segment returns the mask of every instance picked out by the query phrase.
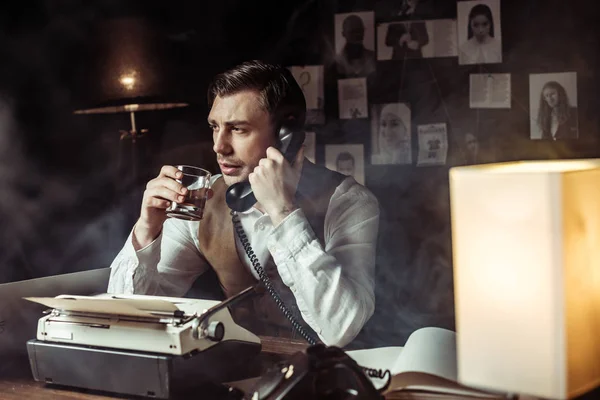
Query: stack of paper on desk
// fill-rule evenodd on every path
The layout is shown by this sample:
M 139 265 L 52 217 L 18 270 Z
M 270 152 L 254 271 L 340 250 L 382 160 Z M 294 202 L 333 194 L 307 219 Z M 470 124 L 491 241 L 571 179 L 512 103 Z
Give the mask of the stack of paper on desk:
M 362 350 L 347 351 L 347 354 L 364 367 L 384 370 L 389 369 L 392 376 L 392 381 L 385 393 L 398 392 L 412 392 L 410 396 L 402 398 L 410 398 L 477 399 L 495 399 L 508 398 L 506 394 L 488 392 L 465 386 L 457 382 L 456 336 L 454 332 L 440 328 L 429 327 L 416 330 L 409 337 L 404 347 L 386 347 Z M 387 376 L 383 379 L 371 378 L 375 386 L 379 388 L 383 387 L 387 380 Z

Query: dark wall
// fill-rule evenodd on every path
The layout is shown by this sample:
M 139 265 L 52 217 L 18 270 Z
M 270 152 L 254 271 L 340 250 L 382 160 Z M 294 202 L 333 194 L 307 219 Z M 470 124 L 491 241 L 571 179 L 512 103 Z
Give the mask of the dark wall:
M 340 143 L 359 143 L 370 149 L 370 121 L 362 120 L 339 121 L 337 112 L 337 77 L 333 69 L 334 13 L 373 10 L 382 3 L 374 1 L 179 1 L 163 2 L 129 1 L 39 0 L 21 4 L 16 2 L 0 4 L 0 201 L 0 282 L 108 266 L 122 245 L 137 215 L 144 183 L 158 172 L 160 165 L 186 159 L 215 169 L 204 95 L 209 79 L 216 73 L 246 59 L 261 58 L 289 65 L 325 65 L 325 124 L 317 127 L 317 163 L 324 163 L 324 145 Z M 595 1 L 502 0 L 503 63 L 463 66 L 454 58 L 378 62 L 376 73 L 369 77 L 368 97 L 371 103 L 402 101 L 411 103 L 413 142 L 417 123 L 446 122 L 450 147 L 446 166 L 432 167 L 370 165 L 367 157 L 365 169 L 366 185 L 378 197 L 382 211 L 377 266 L 378 310 L 360 340 L 402 344 L 410 331 L 429 324 L 453 328 L 452 268 L 447 168 L 460 163 L 462 138 L 467 130 L 476 134 L 488 161 L 598 156 L 599 34 Z M 190 101 L 190 108 L 138 114 L 138 126 L 151 130 L 133 146 L 129 140 L 119 141 L 119 131 L 130 127 L 127 114 L 76 116 L 72 113 L 89 99 L 96 81 L 94 62 L 95 25 L 124 16 L 148 20 L 167 45 L 167 56 L 174 67 L 169 83 L 175 94 Z M 533 141 L 529 139 L 529 73 L 577 71 L 580 139 L 566 142 Z M 512 73 L 512 105 L 509 110 L 469 109 L 469 73 Z M 440 15 L 456 17 L 456 1 L 430 0 Z M 139 174 L 134 181 L 131 151 L 135 151 Z

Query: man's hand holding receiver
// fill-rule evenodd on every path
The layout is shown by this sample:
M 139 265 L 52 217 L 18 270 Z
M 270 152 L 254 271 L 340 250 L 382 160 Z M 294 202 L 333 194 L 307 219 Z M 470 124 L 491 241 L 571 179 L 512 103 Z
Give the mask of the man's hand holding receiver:
M 301 148 L 295 158 L 294 164 L 290 165 L 281 152 L 273 147 L 269 147 L 266 152 L 267 157 L 260 160 L 258 165 L 248 177 L 255 196 L 262 210 L 270 216 L 273 226 L 277 226 L 293 211 L 297 208 L 295 201 L 295 197 L 304 159 L 304 147 Z

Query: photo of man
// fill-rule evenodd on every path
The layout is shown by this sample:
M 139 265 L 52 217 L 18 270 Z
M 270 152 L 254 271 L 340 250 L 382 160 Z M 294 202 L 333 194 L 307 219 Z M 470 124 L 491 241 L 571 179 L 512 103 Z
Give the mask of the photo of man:
M 348 176 L 353 176 L 356 181 L 364 185 L 364 146 L 360 144 L 345 144 L 341 145 L 325 145 L 325 151 L 326 167 L 331 170 L 336 171 Z
M 421 21 L 413 22 L 408 21 L 389 24 L 385 39 L 385 45 L 392 48 L 392 54 L 391 59 L 396 60 L 403 60 L 409 58 L 423 58 L 422 48 L 429 43 L 429 36 L 425 22 Z
M 335 14 L 335 29 L 336 69 L 339 76 L 348 78 L 368 76 L 376 71 L 376 58 L 374 49 L 375 45 L 374 34 L 374 12 L 361 12 L 357 13 Z
M 338 154 L 336 158 L 336 171 L 348 176 L 354 176 L 355 172 L 355 164 L 356 164 L 354 156 L 350 152 L 345 151 Z
M 458 55 L 456 40 L 456 21 L 449 19 L 437 19 L 439 20 L 413 21 L 397 21 L 386 23 L 382 23 L 377 26 L 377 59 L 381 61 L 386 60 L 398 60 L 422 58 L 454 57 Z

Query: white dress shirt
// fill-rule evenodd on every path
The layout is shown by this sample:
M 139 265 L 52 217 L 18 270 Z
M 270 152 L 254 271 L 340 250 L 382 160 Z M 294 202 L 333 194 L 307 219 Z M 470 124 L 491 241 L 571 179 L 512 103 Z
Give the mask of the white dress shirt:
M 301 209 L 295 210 L 274 229 L 269 216 L 254 208 L 239 214 L 242 225 L 256 255 L 265 269 L 273 266 L 294 295 L 303 318 L 326 345 L 344 346 L 352 341 L 373 313 L 375 304 L 374 285 L 376 246 L 379 223 L 379 207 L 377 198 L 367 189 L 348 176 L 336 189 L 330 200 L 324 223 L 325 249 L 320 243 Z M 108 293 L 137 293 L 167 296 L 184 296 L 197 277 L 210 267 L 200 255 L 197 233 L 201 222 L 192 222 L 169 218 L 165 221 L 162 232 L 151 244 L 137 251 L 133 247 L 131 234 L 111 265 L 111 273 Z M 240 259 L 252 274 L 258 277 L 236 236 L 236 245 Z

